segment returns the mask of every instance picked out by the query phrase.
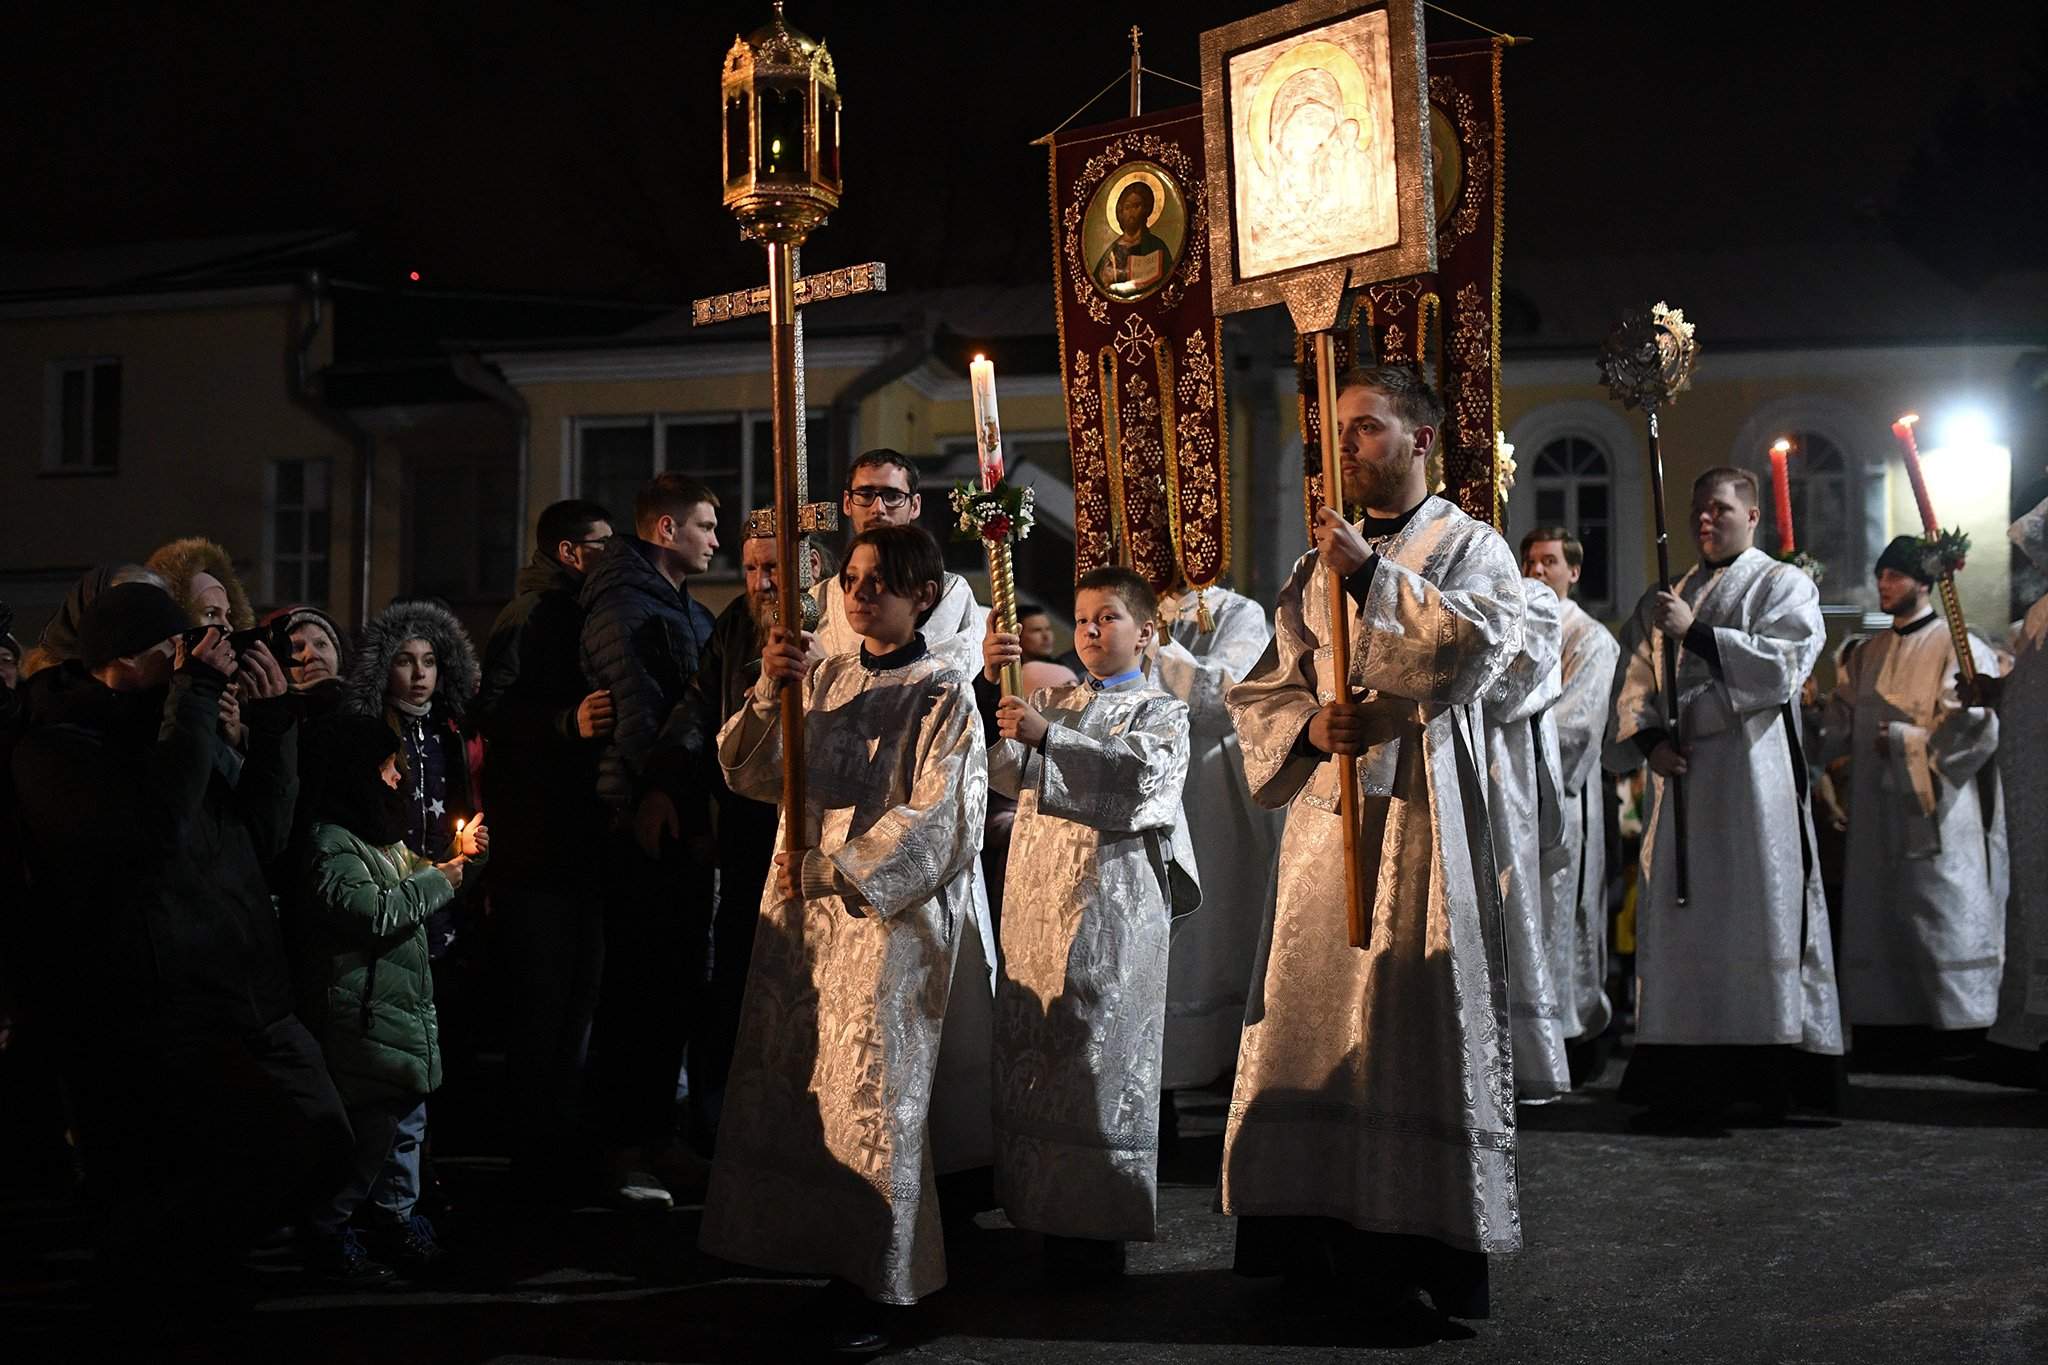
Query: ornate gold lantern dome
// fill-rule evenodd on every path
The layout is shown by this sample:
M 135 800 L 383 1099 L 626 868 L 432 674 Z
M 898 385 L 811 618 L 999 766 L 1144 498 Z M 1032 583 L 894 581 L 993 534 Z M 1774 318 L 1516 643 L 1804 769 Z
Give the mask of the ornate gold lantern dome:
M 840 166 L 840 100 L 833 61 L 825 45 L 788 26 L 779 0 L 770 23 L 733 44 L 726 57 L 722 76 L 724 201 L 750 239 L 799 243 L 839 205 L 843 185 Z

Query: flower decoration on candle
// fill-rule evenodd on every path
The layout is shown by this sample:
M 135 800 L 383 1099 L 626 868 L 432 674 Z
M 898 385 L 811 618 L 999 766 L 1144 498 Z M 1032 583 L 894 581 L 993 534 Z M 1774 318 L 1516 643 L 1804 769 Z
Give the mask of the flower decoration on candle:
M 1937 579 L 1957 573 L 1964 568 L 1971 545 L 1971 537 L 1959 528 L 1949 528 L 1922 536 L 1918 543 L 1924 567 L 1930 576 Z
M 962 482 L 951 493 L 951 503 L 956 515 L 956 538 L 995 543 L 1026 539 L 1035 525 L 1035 494 L 1032 488 L 1004 485 L 992 491 L 985 491 L 968 482 Z

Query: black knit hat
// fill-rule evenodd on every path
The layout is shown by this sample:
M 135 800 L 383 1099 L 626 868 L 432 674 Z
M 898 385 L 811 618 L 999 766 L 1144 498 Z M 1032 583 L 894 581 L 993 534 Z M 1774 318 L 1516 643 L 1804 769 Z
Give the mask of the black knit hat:
M 166 590 L 147 582 L 130 582 L 111 587 L 99 595 L 85 613 L 79 628 L 80 657 L 88 670 L 96 670 L 114 661 L 143 652 L 186 630 L 192 623 Z
M 1890 569 L 1914 578 L 1924 585 L 1931 585 L 1935 579 L 1926 566 L 1928 557 L 1922 546 L 1921 538 L 1910 535 L 1899 535 L 1888 544 L 1877 560 L 1876 571 Z

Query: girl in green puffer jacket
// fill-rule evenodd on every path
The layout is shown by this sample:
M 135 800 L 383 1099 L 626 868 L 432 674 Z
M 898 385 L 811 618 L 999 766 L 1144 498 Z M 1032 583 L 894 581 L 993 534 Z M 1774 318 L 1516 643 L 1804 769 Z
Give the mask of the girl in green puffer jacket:
M 398 788 L 398 738 L 379 717 L 336 716 L 320 729 L 328 777 L 319 796 L 304 861 L 295 938 L 301 1018 L 319 1041 L 355 1132 L 356 1150 L 344 1182 L 306 1221 L 307 1258 L 312 1269 L 356 1288 L 391 1279 L 393 1266 L 418 1273 L 440 1257 L 431 1224 L 415 1212 L 428 1095 L 440 1084 L 441 1070 L 426 921 L 460 889 L 466 864 L 486 851 L 489 836 L 479 817 L 448 861 L 434 864 L 404 846 L 406 807 Z M 368 1227 L 369 1248 L 349 1224 L 354 1217 Z

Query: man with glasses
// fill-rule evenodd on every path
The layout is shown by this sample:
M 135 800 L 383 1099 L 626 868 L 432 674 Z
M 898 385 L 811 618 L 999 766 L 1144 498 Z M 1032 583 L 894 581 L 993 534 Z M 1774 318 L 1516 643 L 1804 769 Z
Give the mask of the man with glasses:
M 492 868 L 494 901 L 505 922 L 520 1009 L 508 1054 L 512 1095 L 518 1096 L 513 1172 L 527 1192 L 544 1195 L 579 1168 L 576 1124 L 585 1048 L 596 1001 L 603 942 L 601 900 L 592 894 L 591 850 L 601 846 L 606 826 L 594 794 L 597 760 L 614 725 L 610 692 L 590 689 L 581 669 L 580 642 L 585 616 L 578 594 L 612 534 L 611 514 L 594 502 L 568 499 L 549 505 L 538 518 L 534 556 L 516 579 L 516 594 L 496 620 L 485 648 L 483 680 L 474 711 L 489 744 L 486 775 L 491 824 L 502 833 Z
M 906 456 L 892 449 L 881 448 L 862 453 L 852 465 L 842 497 L 842 511 L 850 525 L 849 537 L 880 526 L 916 523 L 922 512 L 918 470 Z M 958 640 L 970 676 L 979 669 L 979 652 L 986 612 L 974 600 L 972 589 L 960 575 L 947 572 L 940 600 L 920 629 L 929 647 L 936 650 L 950 640 Z M 847 623 L 841 589 L 835 577 L 814 584 L 812 593 L 820 608 L 820 623 L 815 639 L 825 655 L 857 651 L 861 641 Z

